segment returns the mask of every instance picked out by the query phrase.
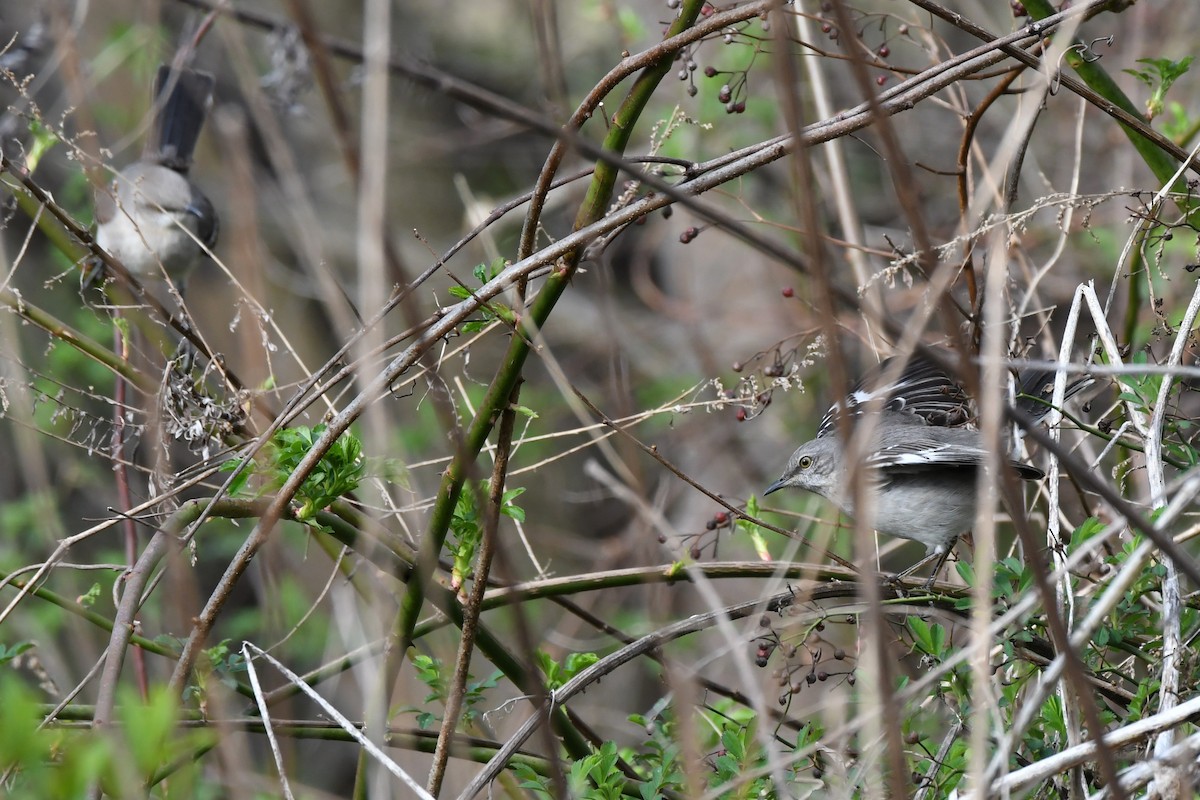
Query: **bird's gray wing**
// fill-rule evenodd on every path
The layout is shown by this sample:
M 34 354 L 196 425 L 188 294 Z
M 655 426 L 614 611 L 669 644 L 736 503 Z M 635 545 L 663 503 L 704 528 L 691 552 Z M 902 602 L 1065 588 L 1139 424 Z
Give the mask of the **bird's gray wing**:
M 1050 412 L 1055 374 L 1054 370 L 1026 370 L 1018 376 L 1017 396 L 1015 402 L 1016 408 L 1027 414 L 1036 422 L 1040 421 Z M 1068 378 L 1065 386 L 1064 401 L 1093 384 L 1094 379 L 1085 375 L 1079 378 Z
M 928 440 L 923 442 L 914 440 L 891 444 L 875 451 L 866 459 L 867 465 L 875 469 L 892 471 L 919 470 L 934 467 L 971 467 L 980 465 L 986 455 L 985 449 L 959 443 Z
M 834 433 L 838 414 L 844 412 L 856 416 L 864 412 L 861 408 L 877 398 L 883 397 L 882 406 L 884 410 L 918 416 L 924 423 L 941 426 L 961 424 L 967 421 L 969 414 L 969 399 L 960 385 L 939 367 L 919 354 L 913 354 L 898 379 L 889 384 L 881 384 L 882 375 L 892 366 L 895 358 L 886 359 L 867 373 L 848 396 L 831 407 L 822 419 L 816 436 L 821 437 Z
M 960 428 L 950 429 L 932 426 L 899 428 L 892 426 L 876 438 L 876 445 L 866 461 L 867 466 L 882 473 L 918 472 L 934 469 L 973 468 L 982 464 L 988 452 L 980 443 L 979 434 L 975 431 Z M 1010 466 L 1024 479 L 1039 480 L 1044 474 L 1039 468 L 1008 458 Z

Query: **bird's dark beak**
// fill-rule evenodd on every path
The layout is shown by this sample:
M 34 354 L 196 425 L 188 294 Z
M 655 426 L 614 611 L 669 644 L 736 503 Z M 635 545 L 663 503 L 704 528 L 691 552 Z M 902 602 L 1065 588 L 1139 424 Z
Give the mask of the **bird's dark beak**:
M 763 493 L 763 497 L 785 487 L 785 484 L 783 478 L 780 479 L 771 484 Z

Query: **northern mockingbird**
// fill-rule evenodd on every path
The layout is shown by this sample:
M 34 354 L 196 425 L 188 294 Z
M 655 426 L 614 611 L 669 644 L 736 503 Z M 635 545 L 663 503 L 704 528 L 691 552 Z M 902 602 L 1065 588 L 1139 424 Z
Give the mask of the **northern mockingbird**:
M 857 468 L 866 470 L 874 500 L 874 528 L 880 532 L 920 542 L 927 547 L 927 556 L 900 575 L 908 575 L 936 556 L 938 562 L 924 587 L 930 588 L 957 538 L 973 526 L 976 514 L 977 473 L 987 454 L 980 432 L 971 425 L 971 403 L 961 386 L 936 365 L 919 355 L 913 355 L 894 384 L 881 385 L 881 379 L 893 360 L 887 359 L 866 375 L 844 401 L 828 409 L 821 422 L 816 437 L 794 451 L 781 477 L 767 488 L 764 495 L 789 487 L 805 489 L 829 499 L 850 517 L 855 516 L 843 446 L 837 431 L 839 414 L 848 413 L 852 425 L 870 401 L 882 397 L 871 442 Z M 1016 406 L 1038 421 L 1048 413 L 1054 372 L 1038 371 L 1020 376 Z M 1011 458 L 1007 462 L 1026 481 L 1044 478 L 1043 470 Z M 1067 384 L 1067 398 L 1092 382 L 1087 378 Z
M 219 225 L 212 203 L 188 178 L 194 150 L 202 126 L 212 103 L 214 80 L 211 74 L 188 69 L 178 69 L 161 65 L 154 85 L 154 111 L 152 128 L 141 159 L 118 173 L 110 186 L 96 194 L 96 242 L 140 279 L 162 276 L 164 270 L 174 281 L 182 281 L 206 248 L 215 245 Z

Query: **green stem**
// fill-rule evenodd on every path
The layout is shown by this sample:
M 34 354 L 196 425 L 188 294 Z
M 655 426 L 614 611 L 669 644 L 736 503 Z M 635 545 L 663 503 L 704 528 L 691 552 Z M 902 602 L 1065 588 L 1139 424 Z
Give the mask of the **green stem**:
M 466 476 L 518 382 L 531 346 L 571 279 L 579 262 L 580 251 L 576 250 L 564 256 L 557 268 L 551 272 L 515 331 L 508 350 L 464 438 L 442 480 L 417 561 L 415 573 L 408 583 L 396 624 L 399 643 L 407 649 L 424 601 L 425 582 L 443 548 L 450 522 Z M 658 62 L 641 73 L 617 111 L 603 145 L 605 149 L 618 155 L 622 154 L 631 136 L 634 124 L 644 110 L 658 84 L 671 68 L 674 54 L 669 52 Z M 615 167 L 602 162 L 597 164 L 588 192 L 575 221 L 576 231 L 602 217 L 611 198 L 618 172 Z M 670 37 L 691 26 L 698 16 L 705 0 L 688 0 L 665 36 Z
M 114 352 L 37 306 L 32 304 L 11 289 L 0 290 L 0 303 L 15 311 L 19 316 L 44 330 L 54 338 L 67 344 L 124 378 L 143 392 L 152 393 L 158 389 L 128 362 L 124 360 Z
M 1095 58 L 1088 60 L 1086 46 L 1068 48 L 1063 59 L 1089 87 L 1110 102 L 1149 125 L 1142 113 Z M 1179 165 L 1156 145 L 1127 125 L 1121 124 L 1122 129 L 1135 149 L 1161 184 L 1167 184 L 1175 174 Z M 1023 4 L 1033 19 L 1040 20 L 1057 13 L 1048 0 L 1026 0 Z M 1171 190 L 1180 195 L 1188 195 L 1186 183 L 1181 177 L 1171 185 Z M 1196 210 L 1195 202 L 1179 198 L 1178 203 L 1183 211 L 1189 214 Z M 1115 3 L 1110 5 L 1109 10 L 1116 12 L 1122 10 L 1121 6 Z
M 28 593 L 53 604 L 81 618 L 91 624 L 110 633 L 113 628 L 112 620 L 63 596 L 43 587 L 30 589 Z M 178 655 L 177 648 L 170 647 L 136 634 L 130 636 L 130 642 L 148 652 L 173 659 Z M 11 585 L 18 589 L 24 589 L 27 584 L 22 580 L 14 580 Z

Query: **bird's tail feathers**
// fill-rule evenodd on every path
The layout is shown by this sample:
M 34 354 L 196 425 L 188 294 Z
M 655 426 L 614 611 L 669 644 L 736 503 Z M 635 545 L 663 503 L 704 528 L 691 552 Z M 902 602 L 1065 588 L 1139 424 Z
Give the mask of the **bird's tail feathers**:
M 183 173 L 189 169 L 200 131 L 212 105 L 215 81 L 211 73 L 163 65 L 159 67 L 154 86 L 154 104 L 155 108 L 153 129 L 148 139 L 144 158 Z

